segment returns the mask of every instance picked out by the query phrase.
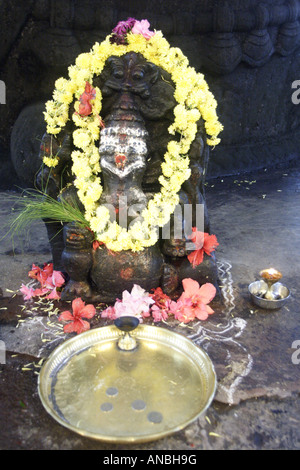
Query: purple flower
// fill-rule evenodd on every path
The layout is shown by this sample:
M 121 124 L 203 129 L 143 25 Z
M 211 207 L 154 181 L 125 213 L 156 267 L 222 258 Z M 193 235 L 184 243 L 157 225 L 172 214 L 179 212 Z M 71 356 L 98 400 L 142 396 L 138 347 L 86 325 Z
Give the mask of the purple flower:
M 110 41 L 113 43 L 122 44 L 126 44 L 126 37 L 127 33 L 131 30 L 136 22 L 136 20 L 135 19 L 130 17 L 125 21 L 120 21 L 112 31 L 112 33 Z
M 134 18 L 129 18 L 125 21 L 120 21 L 117 25 L 112 31 L 114 33 L 121 36 L 121 35 L 125 35 L 134 25 L 136 21 Z

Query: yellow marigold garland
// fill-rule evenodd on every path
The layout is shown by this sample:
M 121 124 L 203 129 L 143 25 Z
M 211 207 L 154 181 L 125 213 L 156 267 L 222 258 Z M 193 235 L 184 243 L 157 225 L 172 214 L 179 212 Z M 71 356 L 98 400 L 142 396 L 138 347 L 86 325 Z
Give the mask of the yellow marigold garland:
M 223 128 L 218 119 L 216 111 L 217 104 L 202 74 L 196 72 L 194 68 L 190 67 L 187 59 L 179 48 L 171 47 L 159 30 L 148 40 L 141 34 L 127 33 L 127 44 L 119 44 L 111 43 L 109 35 L 101 44 L 96 43 L 89 53 L 80 54 L 77 58 L 75 64 L 69 67 L 69 79 L 59 78 L 56 82 L 52 100 L 46 103 L 45 119 L 47 124 L 47 132 L 54 135 L 59 133 L 69 120 L 69 106 L 75 97 L 75 112 L 71 117 L 77 129 L 73 132 L 73 144 L 79 149 L 72 152 L 72 171 L 75 176 L 74 182 L 79 198 L 85 207 L 85 217 L 99 242 L 104 243 L 108 249 L 115 251 L 127 250 L 138 251 L 155 244 L 158 239 L 157 227 L 161 227 L 168 222 L 179 200 L 178 193 L 183 183 L 190 175 L 188 152 L 197 132 L 197 122 L 202 115 L 208 136 L 207 145 L 215 146 L 220 142 L 218 135 Z M 102 188 L 100 178 L 99 150 L 95 144 L 100 135 L 100 118 L 102 99 L 101 90 L 96 87 L 95 99 L 91 101 L 93 111 L 87 116 L 82 116 L 78 113 L 80 96 L 84 91 L 86 82 L 92 83 L 93 76 L 101 73 L 108 58 L 113 55 L 121 56 L 131 51 L 141 53 L 146 59 L 169 72 L 175 85 L 174 97 L 178 103 L 174 110 L 175 120 L 168 130 L 171 136 L 178 132 L 181 136 L 180 142 L 169 140 L 160 178 L 161 191 L 154 196 L 142 212 L 143 222 L 136 221 L 127 230 L 119 226 L 115 221 L 111 223 L 108 208 L 99 204 Z M 58 159 L 44 157 L 45 165 L 52 167 L 57 165 Z

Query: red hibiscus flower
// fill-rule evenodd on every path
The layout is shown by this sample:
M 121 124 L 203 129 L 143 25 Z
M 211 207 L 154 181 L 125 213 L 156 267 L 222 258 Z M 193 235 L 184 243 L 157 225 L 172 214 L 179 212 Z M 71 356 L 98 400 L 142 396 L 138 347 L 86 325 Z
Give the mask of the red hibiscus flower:
M 187 257 L 194 268 L 198 265 L 202 263 L 203 259 L 205 253 L 211 257 L 211 254 L 219 244 L 215 235 L 210 235 L 206 233 L 198 231 L 196 227 L 192 227 L 193 234 L 188 238 L 193 242 L 195 246 L 195 250 L 190 253 Z
M 96 92 L 89 82 L 86 82 L 85 89 L 85 90 L 81 95 L 79 99 L 80 102 L 79 107 L 78 113 L 82 116 L 87 116 L 91 114 L 92 110 L 92 106 L 90 102 L 91 100 L 95 99 L 96 95 Z
M 77 298 L 72 301 L 72 306 L 73 314 L 69 311 L 62 312 L 58 319 L 60 321 L 68 321 L 69 323 L 64 326 L 64 333 L 70 333 L 74 332 L 79 334 L 90 329 L 90 324 L 82 318 L 92 319 L 96 313 L 96 310 L 94 306 L 90 304 L 85 306 L 85 302 L 80 298 Z

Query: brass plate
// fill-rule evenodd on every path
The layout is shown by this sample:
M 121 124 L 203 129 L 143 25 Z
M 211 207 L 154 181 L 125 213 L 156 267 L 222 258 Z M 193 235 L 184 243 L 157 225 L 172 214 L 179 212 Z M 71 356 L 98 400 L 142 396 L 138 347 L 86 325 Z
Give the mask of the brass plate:
M 206 353 L 181 334 L 172 332 L 166 328 L 140 324 L 132 334 L 137 339 L 137 348 L 132 351 L 121 351 L 117 344 L 121 333 L 114 325 L 90 330 L 66 341 L 52 352 L 42 368 L 39 377 L 38 387 L 40 399 L 48 413 L 60 424 L 81 435 L 102 441 L 120 443 L 129 443 L 144 442 L 158 439 L 182 429 L 195 420 L 206 410 L 212 401 L 216 390 L 216 376 L 213 365 Z

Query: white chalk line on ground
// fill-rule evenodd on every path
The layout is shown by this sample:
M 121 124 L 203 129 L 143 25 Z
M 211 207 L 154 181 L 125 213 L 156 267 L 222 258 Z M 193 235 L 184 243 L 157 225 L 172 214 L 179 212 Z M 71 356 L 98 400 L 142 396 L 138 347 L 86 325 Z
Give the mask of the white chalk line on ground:
M 221 284 L 221 290 L 224 301 L 224 314 L 221 322 L 217 325 L 212 325 L 206 326 L 204 322 L 199 322 L 195 327 L 197 332 L 188 336 L 194 343 L 208 350 L 212 347 L 214 342 L 223 343 L 226 353 L 226 361 L 232 365 L 230 373 L 218 382 L 218 389 L 224 393 L 229 404 L 235 403 L 234 396 L 240 383 L 251 371 L 253 364 L 253 359 L 251 355 L 243 345 L 237 340 L 243 333 L 247 325 L 246 320 L 232 315 L 236 307 L 233 286 L 233 281 L 231 272 L 232 266 L 229 262 L 224 260 L 217 262 L 219 277 Z M 237 368 L 229 348 L 232 348 L 238 352 L 238 357 L 244 357 L 244 360 L 240 361 Z M 226 384 L 226 378 L 229 379 L 230 384 Z

